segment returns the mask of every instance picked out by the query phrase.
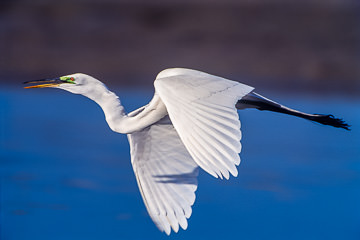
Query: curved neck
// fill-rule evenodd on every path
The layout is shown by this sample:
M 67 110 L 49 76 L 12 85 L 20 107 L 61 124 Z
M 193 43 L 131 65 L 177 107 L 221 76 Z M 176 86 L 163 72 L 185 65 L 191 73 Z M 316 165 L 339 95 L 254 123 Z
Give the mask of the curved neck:
M 120 100 L 117 95 L 107 89 L 105 90 L 107 91 L 98 92 L 94 94 L 94 92 L 90 95 L 92 96 L 87 96 L 98 104 L 104 112 L 105 118 L 109 126 L 113 131 L 123 133 L 122 129 L 119 128 L 122 124 L 123 119 L 127 118 L 124 107 L 121 104 Z
M 120 133 L 127 134 L 139 131 L 151 125 L 159 120 L 164 117 L 167 113 L 165 106 L 157 95 L 156 93 L 154 97 L 149 104 L 143 107 L 136 110 L 128 115 L 125 112 L 124 108 L 121 104 L 119 97 L 114 93 L 110 91 L 104 85 L 95 89 L 98 89 L 87 93 L 83 93 L 83 95 L 91 99 L 97 103 L 102 109 L 105 115 L 106 120 L 110 128 L 114 131 Z

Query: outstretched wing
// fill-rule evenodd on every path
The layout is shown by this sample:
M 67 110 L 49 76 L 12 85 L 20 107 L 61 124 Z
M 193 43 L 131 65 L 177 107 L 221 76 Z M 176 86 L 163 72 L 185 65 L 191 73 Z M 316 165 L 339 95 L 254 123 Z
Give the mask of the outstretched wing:
M 154 83 L 156 90 L 167 109 L 170 118 L 182 141 L 189 152 L 197 164 L 211 175 L 221 177 L 229 178 L 229 171 L 233 176 L 237 176 L 237 172 L 236 165 L 239 165 L 240 159 L 238 154 L 241 150 L 240 138 L 241 140 L 240 123 L 235 105 L 238 100 L 253 90 L 252 87 L 230 80 L 197 71 L 184 69 L 170 69 L 160 73 Z
M 155 124 L 150 126 L 139 132 L 128 134 L 131 151 L 131 160 L 141 194 L 149 214 L 156 225 L 159 229 L 169 235 L 172 229 L 177 232 L 180 225 L 183 229 L 187 229 L 187 220 L 191 215 L 192 211 L 191 207 L 195 200 L 195 192 L 197 188 L 197 183 L 198 167 L 190 155 L 181 141 L 168 116 L 167 116 Z

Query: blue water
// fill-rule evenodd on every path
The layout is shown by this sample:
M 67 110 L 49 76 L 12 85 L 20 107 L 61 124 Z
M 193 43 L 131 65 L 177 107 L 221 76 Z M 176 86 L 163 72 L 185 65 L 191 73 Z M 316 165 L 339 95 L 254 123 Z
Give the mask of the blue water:
M 330 113 L 345 118 L 353 127 L 352 132 L 319 125 L 289 116 L 253 110 L 240 111 L 243 134 L 242 162 L 239 168 L 239 176 L 228 181 L 215 179 L 203 172 L 199 175 L 199 187 L 188 229 L 168 237 L 157 229 L 148 216 L 137 187 L 130 163 L 129 148 L 126 137 L 112 132 L 107 126 L 100 108 L 94 103 L 83 97 L 52 89 L 23 90 L 2 86 L 0 90 L 0 233 L 1 240 L 36 239 L 65 239 L 70 240 L 88 239 L 254 239 L 360 239 L 360 98 L 324 96 L 266 94 L 287 105 L 312 113 Z M 127 109 L 132 110 L 148 102 L 152 96 L 151 90 L 126 89 L 117 91 Z

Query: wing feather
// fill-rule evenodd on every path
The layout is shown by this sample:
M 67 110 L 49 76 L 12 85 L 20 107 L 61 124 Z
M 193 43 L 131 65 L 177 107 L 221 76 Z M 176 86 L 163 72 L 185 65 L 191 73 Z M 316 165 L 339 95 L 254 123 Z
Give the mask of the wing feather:
M 150 126 L 140 131 L 128 135 L 131 151 L 132 164 L 143 199 L 150 216 L 159 229 L 169 235 L 172 228 L 175 233 L 181 228 L 186 229 L 188 225 L 187 220 L 192 214 L 191 206 L 194 204 L 197 185 L 198 165 L 194 161 L 182 142 L 168 117 L 166 117 L 155 124 Z
M 159 74 L 154 84 L 156 90 L 167 109 L 170 118 L 183 143 L 194 160 L 199 166 L 213 176 L 228 179 L 230 172 L 234 177 L 238 174 L 236 167 L 240 162 L 240 158 L 238 154 L 241 150 L 241 141 L 240 123 L 235 105 L 238 100 L 253 90 L 252 87 L 236 82 L 197 71 L 182 69 L 166 70 Z

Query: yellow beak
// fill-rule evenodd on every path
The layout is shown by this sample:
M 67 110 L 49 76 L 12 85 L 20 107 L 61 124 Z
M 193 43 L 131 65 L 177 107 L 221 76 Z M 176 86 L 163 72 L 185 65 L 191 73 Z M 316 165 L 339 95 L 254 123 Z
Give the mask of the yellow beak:
M 64 83 L 58 78 L 54 78 L 56 79 L 46 79 L 36 80 L 24 82 L 24 84 L 29 84 L 38 83 L 42 83 L 40 84 L 35 85 L 31 86 L 27 86 L 23 88 L 27 89 L 34 88 L 39 88 L 54 87 L 58 86 L 62 83 Z

